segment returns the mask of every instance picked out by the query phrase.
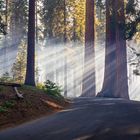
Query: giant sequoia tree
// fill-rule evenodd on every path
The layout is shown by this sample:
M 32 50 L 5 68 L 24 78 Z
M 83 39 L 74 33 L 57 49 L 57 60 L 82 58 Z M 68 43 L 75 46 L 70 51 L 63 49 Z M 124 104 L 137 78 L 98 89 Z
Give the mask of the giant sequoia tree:
M 127 77 L 127 64 L 126 49 L 125 30 L 125 25 L 124 6 L 124 1 L 120 0 L 106 0 L 106 47 L 105 66 L 104 81 L 102 90 L 98 95 L 98 96 L 109 97 L 116 97 L 129 98 L 128 91 L 128 87 L 127 82 L 128 84 Z
M 35 86 L 35 0 L 29 0 L 29 14 L 28 29 L 28 40 L 27 55 L 27 65 L 26 72 L 25 85 L 28 85 Z
M 94 45 L 95 37 L 94 30 L 95 32 L 94 27 L 94 0 L 87 0 L 86 3 L 86 22 L 85 39 L 85 61 L 84 68 L 83 83 L 82 96 L 95 96 L 95 60 L 94 56 L 95 58 Z
M 128 85 L 127 70 L 127 57 L 126 46 L 125 29 L 125 18 L 124 5 L 124 1 L 122 0 L 118 0 L 114 2 L 116 2 L 116 9 L 117 7 L 116 12 L 117 10 L 116 15 L 117 24 L 116 27 L 116 38 L 117 54 L 117 83 L 118 81 L 117 86 L 116 97 L 120 97 L 129 99 L 128 89 Z

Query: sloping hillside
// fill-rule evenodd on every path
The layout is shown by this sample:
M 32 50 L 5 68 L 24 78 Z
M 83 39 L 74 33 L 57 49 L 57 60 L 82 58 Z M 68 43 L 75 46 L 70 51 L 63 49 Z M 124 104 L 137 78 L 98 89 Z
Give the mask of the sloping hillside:
M 19 99 L 16 95 L 16 93 L 12 86 L 0 86 L 0 129 L 8 127 L 12 127 L 18 124 L 35 119 L 44 115 L 49 115 L 60 110 L 61 110 L 68 105 L 68 103 L 62 96 L 58 97 L 54 95 L 51 95 L 46 93 L 42 90 L 32 87 L 25 86 L 19 87 L 18 88 L 18 92 L 23 95 L 24 98 L 23 99 Z

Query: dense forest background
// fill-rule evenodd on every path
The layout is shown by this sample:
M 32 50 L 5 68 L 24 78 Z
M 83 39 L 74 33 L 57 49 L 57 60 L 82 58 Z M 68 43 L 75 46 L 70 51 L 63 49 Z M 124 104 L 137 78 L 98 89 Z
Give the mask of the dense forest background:
M 103 74 L 106 69 L 109 73 L 105 66 L 105 55 L 107 55 L 105 49 L 107 42 L 106 38 L 107 29 L 119 31 L 112 25 L 117 25 L 116 23 L 123 21 L 122 17 L 125 16 L 125 26 L 122 27 L 125 29 L 125 37 L 127 49 L 127 67 L 128 74 L 127 74 L 129 89 L 129 94 L 131 99 L 139 100 L 140 98 L 138 93 L 140 89 L 139 87 L 140 79 L 140 23 L 140 0 L 126 0 L 121 3 L 121 1 L 117 1 L 107 0 L 107 3 L 103 0 L 97 0 L 95 1 L 89 0 L 36 0 L 35 11 L 35 59 L 35 81 L 37 86 L 48 79 L 63 87 L 63 94 L 74 97 L 81 95 L 83 88 L 86 89 L 90 88 L 97 93 L 101 91 L 103 84 L 105 88 L 109 85 L 105 84 L 106 75 L 110 77 L 111 73 L 107 74 Z M 29 0 L 0 0 L 0 29 L 1 33 L 0 40 L 0 69 L 1 81 L 8 82 L 24 83 L 26 75 L 27 53 L 27 47 L 29 42 L 28 33 L 30 28 L 28 22 L 29 16 L 28 12 L 29 6 Z M 86 50 L 87 40 L 92 42 L 94 50 Z M 94 80 L 90 79 L 84 79 L 85 75 L 89 77 L 93 77 Z M 112 10 L 115 2 L 117 2 L 116 7 L 117 9 Z M 89 52 L 94 52 L 94 55 L 89 54 Z M 83 83 L 87 80 L 88 81 L 86 85 Z M 120 37 L 117 42 L 121 42 Z M 120 17 L 116 20 L 115 16 Z M 120 73 L 121 76 L 126 73 Z M 110 12 L 112 16 L 108 16 Z M 117 15 L 114 14 L 117 10 Z M 107 34 L 114 34 L 113 32 Z M 113 64 L 112 67 L 116 65 L 117 64 Z M 119 36 L 123 38 L 123 35 Z M 88 54 L 90 58 L 87 58 Z M 107 79 L 106 83 L 109 83 Z M 91 58 L 95 57 L 94 60 Z M 119 58 L 121 58 L 122 53 Z M 85 60 L 87 61 L 85 65 Z

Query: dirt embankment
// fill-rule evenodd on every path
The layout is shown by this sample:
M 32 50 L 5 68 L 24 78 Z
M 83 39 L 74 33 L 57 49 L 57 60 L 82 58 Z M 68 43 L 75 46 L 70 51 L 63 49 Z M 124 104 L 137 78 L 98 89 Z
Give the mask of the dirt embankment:
M 22 86 L 24 87 L 18 87 L 18 91 L 22 94 L 23 94 L 24 99 L 18 99 L 14 90 L 13 87 L 7 86 L 0 86 L 0 129 L 1 129 L 9 127 L 13 127 L 17 125 L 31 120 L 36 119 L 45 115 L 47 115 L 46 116 L 59 111 L 68 106 L 69 104 L 69 102 L 62 97 L 62 98 L 55 97 L 55 96 L 44 93 L 43 90 L 40 90 L 32 87 L 28 87 Z

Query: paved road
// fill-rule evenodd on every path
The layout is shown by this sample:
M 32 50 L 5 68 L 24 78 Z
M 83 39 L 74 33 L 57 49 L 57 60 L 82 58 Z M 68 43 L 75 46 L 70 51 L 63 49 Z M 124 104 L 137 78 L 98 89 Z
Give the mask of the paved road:
M 35 121 L 22 125 L 12 129 L 5 130 L 0 132 L 0 140 L 83 140 L 87 139 L 100 140 L 140 140 L 140 102 L 131 102 L 126 100 L 118 99 L 113 99 L 91 98 L 80 98 L 73 100 L 72 106 L 68 109 L 61 112 L 55 114 L 49 117 L 45 117 Z

